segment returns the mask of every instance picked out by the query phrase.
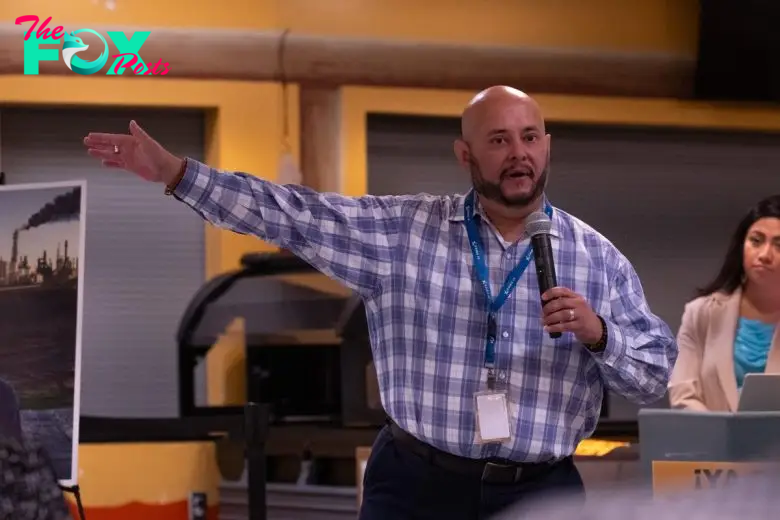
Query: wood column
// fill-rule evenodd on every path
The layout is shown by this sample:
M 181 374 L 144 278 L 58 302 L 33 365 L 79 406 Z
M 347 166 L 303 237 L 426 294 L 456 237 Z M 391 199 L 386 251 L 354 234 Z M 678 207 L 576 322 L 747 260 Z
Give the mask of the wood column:
M 299 88 L 300 116 L 300 163 L 303 184 L 321 192 L 341 192 L 341 160 L 340 109 L 341 93 L 339 88 L 312 86 L 304 84 Z
M 339 88 L 325 87 L 302 84 L 299 88 L 300 162 L 301 184 L 320 192 L 342 193 L 341 178 L 341 137 L 340 132 L 341 110 L 341 92 Z M 316 273 L 287 275 L 280 278 L 286 282 L 316 290 L 325 293 L 348 297 L 352 292 L 341 283 Z M 330 343 L 338 340 L 330 333 L 325 334 L 321 331 L 303 331 L 303 333 L 292 333 L 287 335 L 302 343 L 311 342 Z

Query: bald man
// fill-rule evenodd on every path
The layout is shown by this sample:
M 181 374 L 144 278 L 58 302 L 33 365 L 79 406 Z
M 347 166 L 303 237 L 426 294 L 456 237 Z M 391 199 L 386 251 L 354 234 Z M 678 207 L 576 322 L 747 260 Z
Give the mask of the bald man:
M 84 139 L 90 153 L 108 167 L 124 169 L 166 186 L 165 192 L 188 205 L 210 223 L 243 234 L 250 234 L 294 252 L 328 276 L 346 284 L 364 299 L 383 406 L 390 418 L 375 440 L 365 474 L 360 520 L 465 519 L 485 518 L 513 504 L 558 491 L 582 494 L 583 485 L 572 458 L 577 443 L 594 433 L 605 389 L 611 389 L 637 403 L 649 403 L 663 396 L 678 349 L 668 327 L 650 311 L 633 266 L 607 239 L 581 221 L 552 205 L 544 194 L 549 172 L 550 142 L 539 106 L 528 95 L 508 87 L 494 87 L 478 94 L 462 114 L 462 132 L 453 145 L 457 160 L 472 179 L 473 188 L 467 194 L 351 197 L 290 185 L 282 186 L 245 173 L 217 170 L 190 158 L 176 158 L 131 121 L 129 135 L 91 134 Z M 551 238 L 560 286 L 546 292 L 542 306 L 525 224 L 529 213 L 543 211 L 552 219 Z

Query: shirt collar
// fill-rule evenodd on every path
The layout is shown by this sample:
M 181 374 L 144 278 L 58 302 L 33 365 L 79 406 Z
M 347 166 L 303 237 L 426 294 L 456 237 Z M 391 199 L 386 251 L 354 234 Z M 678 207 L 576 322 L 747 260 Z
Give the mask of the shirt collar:
M 450 222 L 462 222 L 465 220 L 464 215 L 464 208 L 465 200 L 470 192 L 465 194 L 456 196 L 453 201 L 451 208 L 449 219 Z M 550 235 L 557 238 L 559 237 L 558 210 L 553 205 L 552 223 Z M 481 219 L 488 220 L 480 201 L 477 196 L 475 207 L 475 215 L 479 216 Z M 549 200 L 545 194 L 544 201 L 545 204 L 549 203 Z

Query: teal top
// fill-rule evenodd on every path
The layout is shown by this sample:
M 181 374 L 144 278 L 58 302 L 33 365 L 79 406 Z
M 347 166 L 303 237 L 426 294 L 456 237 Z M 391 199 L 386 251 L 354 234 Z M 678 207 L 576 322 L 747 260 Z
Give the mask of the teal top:
M 775 326 L 760 321 L 743 318 L 739 318 L 735 342 L 734 355 L 735 374 L 738 388 L 742 387 L 746 373 L 760 373 L 764 372 L 769 351 L 773 338 Z

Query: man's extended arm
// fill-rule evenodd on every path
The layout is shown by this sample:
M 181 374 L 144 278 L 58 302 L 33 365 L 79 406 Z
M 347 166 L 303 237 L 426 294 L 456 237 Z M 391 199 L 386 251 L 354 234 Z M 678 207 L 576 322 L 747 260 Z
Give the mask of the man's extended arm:
M 644 295 L 640 280 L 629 262 L 621 256 L 610 287 L 611 316 L 603 316 L 608 330 L 607 345 L 603 352 L 593 355 L 601 370 L 605 382 L 609 388 L 633 402 L 639 404 L 648 404 L 658 400 L 665 394 L 672 370 L 678 354 L 678 347 L 674 337 L 667 324 L 651 312 Z
M 217 226 L 242 234 L 254 235 L 270 243 L 287 249 L 308 262 L 320 271 L 364 295 L 370 295 L 377 289 L 383 277 L 389 273 L 392 254 L 398 235 L 404 201 L 404 197 L 382 196 L 349 197 L 333 193 L 319 193 L 302 186 L 276 184 L 242 172 L 223 172 L 188 158 L 186 171 L 173 192 L 174 196 L 191 207 L 207 221 Z

